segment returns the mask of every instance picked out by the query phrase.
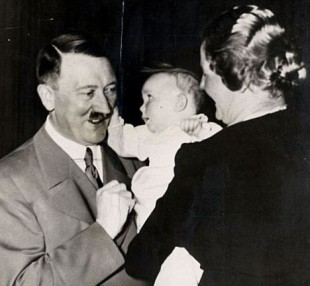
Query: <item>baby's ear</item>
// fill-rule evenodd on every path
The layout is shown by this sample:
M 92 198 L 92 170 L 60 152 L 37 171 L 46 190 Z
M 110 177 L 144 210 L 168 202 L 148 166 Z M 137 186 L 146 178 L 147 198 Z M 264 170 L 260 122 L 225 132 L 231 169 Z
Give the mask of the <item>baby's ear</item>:
M 188 100 L 185 94 L 181 93 L 182 94 L 177 95 L 177 97 L 174 110 L 177 112 L 179 112 L 183 111 L 186 107 L 188 103 Z

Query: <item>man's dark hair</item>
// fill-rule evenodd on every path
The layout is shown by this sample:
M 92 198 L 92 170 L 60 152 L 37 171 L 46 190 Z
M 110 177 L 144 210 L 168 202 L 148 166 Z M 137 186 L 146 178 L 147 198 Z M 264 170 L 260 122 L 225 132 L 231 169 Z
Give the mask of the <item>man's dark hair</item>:
M 43 84 L 48 83 L 54 86 L 60 74 L 60 70 L 62 58 L 62 54 L 70 53 L 81 54 L 87 55 L 95 57 L 107 57 L 107 54 L 104 48 L 96 41 L 89 36 L 84 34 L 75 34 L 63 34 L 55 38 L 47 45 L 39 51 L 37 58 L 36 68 L 36 72 L 37 78 L 39 83 Z

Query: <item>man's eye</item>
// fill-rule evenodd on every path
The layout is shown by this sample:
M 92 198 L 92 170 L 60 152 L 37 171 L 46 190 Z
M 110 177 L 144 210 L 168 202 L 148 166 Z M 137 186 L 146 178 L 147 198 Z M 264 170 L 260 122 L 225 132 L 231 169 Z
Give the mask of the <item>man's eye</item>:
M 112 97 L 116 96 L 117 92 L 117 87 L 115 86 L 110 86 L 112 87 L 108 87 L 104 88 L 104 91 L 103 91 L 106 96 L 108 97 Z
M 84 95 L 88 95 L 86 96 L 91 97 L 95 94 L 95 90 L 90 90 L 84 93 L 86 94 Z
M 151 94 L 147 94 L 147 97 L 149 100 L 153 98 Z

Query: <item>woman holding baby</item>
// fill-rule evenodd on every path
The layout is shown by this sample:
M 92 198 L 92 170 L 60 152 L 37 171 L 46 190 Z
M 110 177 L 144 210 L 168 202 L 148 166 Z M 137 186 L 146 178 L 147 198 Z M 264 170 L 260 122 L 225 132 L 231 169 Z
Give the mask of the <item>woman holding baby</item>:
M 169 261 L 184 251 L 192 256 L 195 261 L 191 266 L 194 274 L 202 270 L 203 274 L 196 275 L 192 285 L 264 285 L 310 285 L 309 255 L 310 243 L 310 189 L 307 180 L 309 173 L 308 159 L 309 141 L 306 128 L 293 108 L 293 99 L 298 96 L 296 89 L 306 74 L 301 58 L 294 46 L 287 39 L 284 31 L 271 11 L 248 5 L 234 8 L 220 15 L 206 27 L 200 51 L 202 73 L 201 86 L 216 103 L 216 117 L 227 125 L 221 132 L 202 142 L 183 145 L 175 158 L 175 176 L 163 198 L 159 200 L 154 211 L 130 246 L 127 258 L 127 271 L 131 276 L 153 281 L 160 285 L 180 285 L 175 269 Z

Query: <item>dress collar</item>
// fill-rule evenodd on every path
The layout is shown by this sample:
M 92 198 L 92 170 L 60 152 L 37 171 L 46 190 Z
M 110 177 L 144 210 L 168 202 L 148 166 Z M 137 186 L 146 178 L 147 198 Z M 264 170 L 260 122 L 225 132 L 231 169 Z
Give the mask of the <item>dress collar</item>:
M 281 105 L 283 106 L 278 106 L 273 109 L 272 109 L 268 111 L 260 111 L 252 114 L 244 119 L 243 121 L 245 121 L 260 117 L 264 116 L 265 115 L 273 113 L 287 109 L 287 105 Z

